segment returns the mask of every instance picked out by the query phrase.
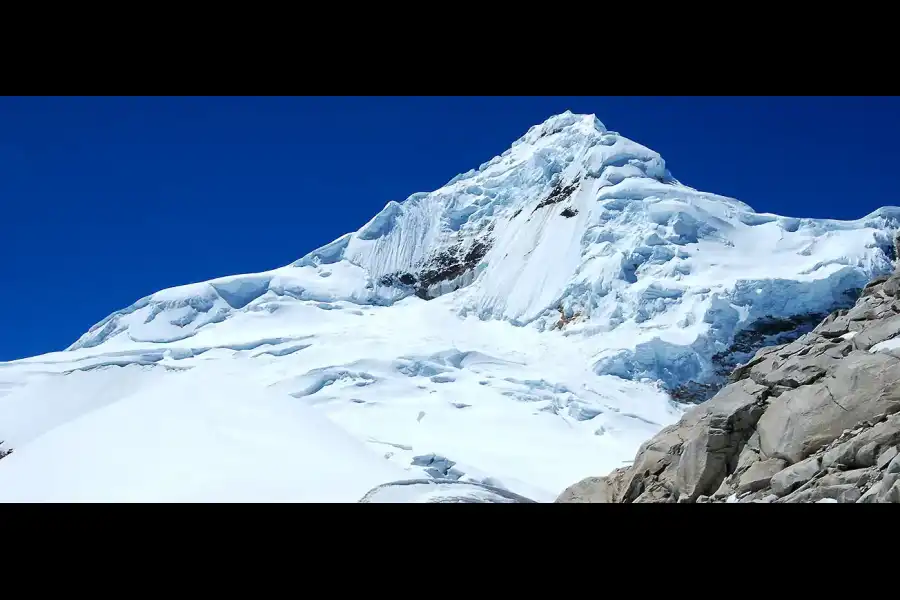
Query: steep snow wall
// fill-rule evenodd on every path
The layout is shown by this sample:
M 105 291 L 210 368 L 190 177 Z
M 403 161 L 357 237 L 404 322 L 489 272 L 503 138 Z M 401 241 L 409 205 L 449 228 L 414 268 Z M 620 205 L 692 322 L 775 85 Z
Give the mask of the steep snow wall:
M 674 179 L 659 154 L 606 128 L 596 117 L 565 112 L 531 129 L 505 152 L 433 192 L 414 194 L 402 203 L 392 202 L 361 228 L 309 253 L 291 265 L 265 273 L 224 278 L 157 292 L 100 322 L 71 346 L 72 350 L 112 343 L 149 342 L 163 343 L 186 339 L 240 311 L 273 312 L 289 300 L 330 305 L 389 306 L 412 295 L 426 301 L 452 293 L 457 316 L 501 321 L 586 339 L 595 352 L 593 371 L 632 379 L 655 378 L 687 399 L 702 399 L 726 369 L 775 333 L 781 340 L 804 332 L 803 315 L 820 315 L 850 303 L 867 280 L 890 271 L 900 210 L 886 207 L 855 221 L 814 220 L 757 213 L 741 201 L 695 190 Z

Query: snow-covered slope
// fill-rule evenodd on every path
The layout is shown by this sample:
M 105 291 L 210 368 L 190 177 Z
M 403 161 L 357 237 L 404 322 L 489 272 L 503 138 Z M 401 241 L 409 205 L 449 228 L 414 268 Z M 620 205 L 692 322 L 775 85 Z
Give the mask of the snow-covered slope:
M 201 369 L 175 377 L 156 377 L 134 365 L 97 377 L 81 373 L 38 385 L 29 416 L 34 425 L 42 409 L 65 410 L 69 398 L 80 404 L 77 418 L 66 415 L 41 432 L 36 443 L 24 445 L 3 459 L 0 501 L 172 502 L 259 501 L 355 502 L 375 485 L 407 476 L 404 470 L 383 460 L 312 409 L 224 374 L 219 370 Z
M 505 488 L 537 500 L 551 500 L 572 481 L 620 466 L 644 440 L 679 417 L 684 408 L 669 397 L 699 401 L 711 394 L 727 370 L 762 344 L 796 335 L 833 308 L 852 303 L 857 290 L 875 275 L 891 271 L 900 209 L 886 208 L 851 222 L 790 218 L 758 213 L 737 200 L 698 191 L 675 180 L 658 154 L 605 128 L 595 117 L 563 113 L 531 129 L 506 152 L 431 193 L 415 194 L 402 203 L 391 202 L 366 225 L 280 269 L 176 287 L 152 294 L 97 324 L 66 351 L 0 365 L 0 438 L 17 451 L 0 462 L 0 495 L 19 463 L 53 478 L 58 471 L 50 452 L 61 432 L 113 427 L 135 393 L 153 395 L 198 371 L 309 406 L 369 447 L 367 452 L 404 474 L 396 479 L 453 478 Z M 162 398 L 158 407 L 141 418 L 178 419 Z M 220 386 L 228 407 L 254 401 Z M 15 485 L 42 498 L 44 489 L 16 479 Z M 217 405 L 199 403 L 211 420 L 217 418 Z

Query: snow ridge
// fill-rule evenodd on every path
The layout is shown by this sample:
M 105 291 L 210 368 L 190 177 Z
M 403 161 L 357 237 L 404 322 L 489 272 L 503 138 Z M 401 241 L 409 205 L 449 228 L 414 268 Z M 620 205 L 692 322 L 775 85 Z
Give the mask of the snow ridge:
M 735 336 L 761 318 L 783 319 L 808 314 L 823 314 L 852 302 L 854 293 L 872 277 L 890 270 L 893 257 L 893 234 L 900 221 L 899 209 L 884 208 L 856 221 L 801 219 L 758 213 L 738 200 L 697 191 L 675 180 L 659 154 L 608 129 L 593 115 L 576 115 L 567 111 L 529 129 L 509 150 L 430 193 L 415 193 L 401 203 L 392 201 L 363 227 L 311 252 L 286 267 L 261 274 L 230 277 L 158 292 L 103 320 L 68 349 L 95 347 L 124 334 L 130 341 L 164 343 L 185 339 L 242 311 L 275 311 L 281 299 L 388 307 L 412 295 L 429 300 L 458 291 L 452 305 L 459 316 L 503 320 L 515 325 L 596 338 L 594 371 L 635 379 L 661 379 L 671 390 L 689 381 L 714 379 L 713 356 L 728 351 Z

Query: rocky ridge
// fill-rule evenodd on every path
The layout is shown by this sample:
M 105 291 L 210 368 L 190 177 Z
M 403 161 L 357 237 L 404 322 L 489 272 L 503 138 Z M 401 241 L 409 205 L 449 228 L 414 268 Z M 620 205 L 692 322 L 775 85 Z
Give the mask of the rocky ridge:
M 558 497 L 557 502 L 629 503 L 633 502 L 900 503 L 900 269 L 889 276 L 870 281 L 853 307 L 833 312 L 810 332 L 789 343 L 764 348 L 732 372 L 729 383 L 708 401 L 687 411 L 678 423 L 667 427 L 640 447 L 631 466 L 620 468 L 604 477 L 589 477 L 569 487 Z

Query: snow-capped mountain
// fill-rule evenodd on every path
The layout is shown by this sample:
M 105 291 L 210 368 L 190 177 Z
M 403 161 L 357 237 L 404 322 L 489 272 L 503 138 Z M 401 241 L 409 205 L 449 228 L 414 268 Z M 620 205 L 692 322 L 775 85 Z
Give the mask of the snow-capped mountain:
M 16 450 L 0 462 L 0 499 L 235 499 L 246 471 L 264 500 L 294 500 L 316 496 L 300 489 L 318 488 L 322 499 L 356 501 L 375 485 L 401 479 L 459 479 L 546 502 L 575 480 L 611 470 L 632 457 L 640 443 L 681 416 L 684 401 L 701 401 L 713 393 L 728 370 L 762 345 L 799 335 L 832 309 L 851 304 L 868 279 L 891 271 L 900 209 L 886 207 L 856 221 L 801 219 L 758 213 L 737 200 L 699 191 L 677 182 L 657 153 L 608 129 L 594 117 L 566 112 L 530 129 L 509 150 L 433 192 L 414 194 L 402 203 L 392 202 L 364 226 L 282 268 L 171 288 L 146 297 L 96 324 L 66 351 L 0 365 L 0 439 Z M 346 437 L 311 447 L 311 424 L 324 415 L 323 423 Z M 341 485 L 320 475 L 337 460 L 344 478 L 359 474 L 357 484 Z M 205 483 L 189 474 L 199 470 L 219 477 Z M 366 457 L 349 466 L 344 456 Z M 260 472 L 276 480 L 262 485 Z

